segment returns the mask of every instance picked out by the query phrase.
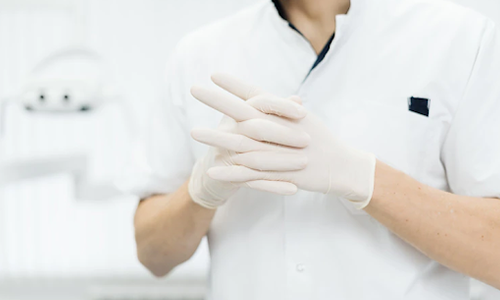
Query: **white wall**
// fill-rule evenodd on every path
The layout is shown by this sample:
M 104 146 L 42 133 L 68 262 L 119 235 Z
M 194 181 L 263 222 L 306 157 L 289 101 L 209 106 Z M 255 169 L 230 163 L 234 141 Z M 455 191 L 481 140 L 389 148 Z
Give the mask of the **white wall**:
M 35 64 L 51 52 L 79 42 L 99 52 L 110 64 L 114 72 L 115 87 L 134 113 L 134 120 L 142 130 L 148 116 L 148 110 L 161 96 L 165 62 L 176 42 L 188 32 L 212 20 L 225 16 L 254 1 L 206 0 L 175 1 L 171 0 L 85 0 L 81 1 L 33 0 L 0 0 L 0 99 L 11 96 L 21 88 L 26 77 Z M 26 181 L 0 187 L 0 279 L 75 278 L 150 278 L 150 274 L 137 262 L 133 237 L 132 219 L 137 200 L 132 198 L 103 199 L 99 202 L 76 201 L 69 175 L 61 174 L 40 179 Z M 128 138 L 125 129 L 129 120 L 111 106 L 89 115 L 53 116 L 30 114 L 17 107 L 9 107 L 6 121 L 6 134 L 0 141 L 0 162 L 83 152 L 89 154 L 92 179 L 102 181 L 111 179 L 120 169 L 124 161 Z M 192 262 L 176 270 L 179 276 L 204 278 L 208 260 L 205 246 Z M 84 21 L 85 27 L 79 28 L 74 19 Z

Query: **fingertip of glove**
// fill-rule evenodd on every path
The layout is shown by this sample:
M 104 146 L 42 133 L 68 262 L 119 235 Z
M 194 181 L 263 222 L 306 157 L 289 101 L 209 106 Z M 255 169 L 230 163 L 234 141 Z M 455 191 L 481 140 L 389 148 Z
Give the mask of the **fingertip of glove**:
M 201 93 L 203 93 L 204 88 L 198 85 L 193 85 L 190 90 L 191 95 L 197 99 L 200 97 Z
M 296 95 L 292 95 L 294 96 L 291 96 L 288 98 L 298 104 L 302 104 L 302 101 L 300 97 Z
M 218 84 L 224 80 L 228 75 L 224 73 L 220 72 L 216 72 L 211 75 L 211 79 L 214 83 Z
M 303 106 L 299 105 L 297 105 L 296 108 L 296 118 L 298 119 L 302 119 L 306 117 L 307 115 L 307 111 Z
M 305 148 L 309 146 L 311 139 L 310 135 L 305 132 L 304 132 L 298 136 L 298 147 L 301 148 Z
M 296 194 L 298 190 L 297 186 L 293 184 L 288 184 L 284 186 L 287 188 L 284 188 L 283 193 L 284 195 L 291 196 Z
M 203 135 L 204 131 L 204 129 L 199 128 L 195 128 L 191 130 L 190 134 L 192 138 L 198 141 L 200 140 Z
M 220 174 L 220 172 L 216 169 L 218 168 L 211 168 L 207 170 L 206 173 L 209 177 L 215 180 L 218 180 L 218 178 Z

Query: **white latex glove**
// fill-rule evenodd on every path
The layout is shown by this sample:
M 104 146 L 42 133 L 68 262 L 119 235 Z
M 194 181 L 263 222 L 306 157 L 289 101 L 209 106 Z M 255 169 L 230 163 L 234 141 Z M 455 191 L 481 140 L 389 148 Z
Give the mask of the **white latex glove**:
M 209 177 L 221 181 L 240 183 L 258 180 L 266 180 L 290 182 L 305 190 L 330 194 L 350 200 L 358 209 L 362 209 L 368 205 L 373 193 L 376 159 L 374 155 L 353 148 L 334 137 L 326 126 L 320 119 L 310 112 L 302 119 L 297 120 L 268 114 L 258 114 L 254 112 L 255 108 L 275 114 L 283 114 L 273 97 L 268 95 L 257 99 L 254 97 L 246 103 L 224 92 L 201 88 L 196 88 L 193 94 L 198 100 L 236 120 L 246 120 L 239 123 L 234 133 L 225 133 L 211 129 L 196 129 L 191 133 L 195 139 L 206 144 L 244 154 L 253 153 L 247 149 L 238 147 L 242 139 L 249 138 L 260 144 L 262 149 L 272 143 L 273 148 L 268 150 L 280 155 L 281 149 L 293 150 L 287 147 L 294 147 L 294 152 L 307 157 L 307 165 L 303 170 L 288 171 L 278 170 L 270 166 L 263 170 L 254 164 L 264 161 L 263 150 L 253 156 L 251 163 L 245 160 L 238 161 L 237 165 L 212 167 L 208 171 Z M 257 90 L 227 75 L 217 74 L 212 77 L 214 82 L 227 91 L 245 100 L 249 99 L 248 92 Z M 305 133 L 310 137 L 309 146 L 297 149 L 297 137 L 302 137 Z M 292 165 L 296 164 L 293 157 L 283 157 L 281 163 Z M 286 128 L 293 131 L 296 135 L 284 134 Z
M 189 193 L 193 201 L 206 208 L 214 209 L 222 205 L 241 187 L 245 187 L 285 195 L 291 195 L 297 193 L 297 188 L 293 183 L 287 182 L 262 179 L 232 182 L 229 180 L 219 181 L 207 175 L 208 170 L 215 167 L 229 167 L 239 165 L 245 165 L 259 170 L 280 171 L 302 170 L 307 164 L 307 158 L 295 149 L 276 146 L 266 143 L 261 143 L 241 135 L 234 139 L 226 137 L 233 137 L 239 126 L 251 126 L 242 120 L 249 120 L 259 115 L 263 117 L 265 114 L 259 112 L 240 100 L 237 104 L 246 106 L 245 110 L 241 110 L 240 123 L 226 116 L 222 120 L 217 130 L 212 132 L 217 140 L 225 140 L 225 148 L 211 147 L 206 155 L 197 161 L 193 169 L 188 187 Z M 272 123 L 273 132 L 278 132 L 281 136 L 270 136 L 269 139 L 282 139 L 290 141 L 295 147 L 306 147 L 309 141 L 309 136 L 304 133 L 297 135 L 296 131 L 278 124 Z M 277 104 L 287 117 L 298 119 L 304 117 L 306 113 L 301 106 L 289 100 L 275 97 L 267 97 Z M 202 140 L 206 132 L 201 129 L 192 131 L 193 139 Z M 204 90 L 194 87 L 192 91 L 193 95 L 197 95 Z

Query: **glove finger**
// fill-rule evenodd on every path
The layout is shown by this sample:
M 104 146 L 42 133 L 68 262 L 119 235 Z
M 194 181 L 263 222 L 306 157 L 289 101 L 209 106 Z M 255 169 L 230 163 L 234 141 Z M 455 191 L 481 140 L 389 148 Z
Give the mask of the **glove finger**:
M 247 100 L 248 104 L 260 111 L 267 114 L 272 114 L 289 118 L 294 119 L 301 119 L 305 117 L 307 113 L 305 108 L 299 104 L 289 99 L 279 97 L 269 94 L 262 94 Z
M 310 136 L 304 131 L 300 129 L 293 129 L 269 120 L 261 119 L 253 119 L 237 123 L 237 132 L 255 140 L 260 141 L 268 142 L 285 146 L 300 148 L 308 147 L 310 140 Z
M 280 172 L 262 171 L 254 170 L 244 166 L 224 166 L 214 167 L 210 168 L 207 172 L 208 176 L 213 179 L 226 182 L 245 182 L 259 180 L 265 180 L 282 181 L 291 182 L 291 176 L 292 172 Z
M 258 95 L 264 93 L 259 87 L 249 84 L 248 84 L 237 78 L 228 74 L 222 73 L 216 73 L 211 76 L 212 81 L 217 85 L 223 89 L 240 98 L 244 100 L 247 100 Z
M 232 151 L 241 153 L 253 151 L 277 151 L 283 148 L 272 144 L 259 142 L 243 135 L 237 134 L 211 129 L 193 129 L 191 132 L 191 136 L 197 141 L 210 146 L 225 149 Z M 294 148 L 289 150 L 295 150 Z
M 255 151 L 246 153 L 236 154 L 231 157 L 232 162 L 237 165 L 242 165 L 252 169 L 263 171 L 292 171 L 304 169 L 307 165 L 307 158 L 305 155 L 296 153 L 287 153 L 271 151 Z
M 295 195 L 298 189 L 297 186 L 293 184 L 288 182 L 275 181 L 259 180 L 255 181 L 251 181 L 243 183 L 235 183 L 235 185 L 242 187 L 246 187 L 261 191 L 268 192 L 281 195 Z
M 237 121 L 242 121 L 261 117 L 264 115 L 254 108 L 242 101 L 222 91 L 197 86 L 193 86 L 191 89 L 192 96 L 201 102 L 214 109 L 232 118 Z
M 302 100 L 299 96 L 293 95 L 294 96 L 290 96 L 288 99 L 295 102 L 296 103 L 302 105 Z

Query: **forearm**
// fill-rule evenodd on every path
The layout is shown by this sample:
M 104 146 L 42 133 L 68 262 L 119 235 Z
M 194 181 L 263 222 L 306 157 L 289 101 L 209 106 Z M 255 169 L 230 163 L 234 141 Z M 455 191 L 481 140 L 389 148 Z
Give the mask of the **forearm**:
M 140 261 L 144 265 L 156 276 L 162 276 L 171 271 L 174 267 L 187 260 L 194 254 L 202 238 L 206 235 L 211 221 L 214 215 L 215 210 L 206 209 L 193 202 L 190 197 L 188 191 L 188 182 L 187 182 L 175 192 L 171 194 L 154 196 L 144 200 L 140 203 L 137 209 L 134 221 L 138 256 Z
M 479 198 L 460 196 L 438 190 L 422 184 L 408 176 L 378 161 L 376 171 L 374 194 L 369 206 L 364 210 L 396 234 L 431 258 L 450 268 L 473 277 L 500 288 L 500 255 L 498 251 L 500 247 L 500 200 L 496 199 Z

